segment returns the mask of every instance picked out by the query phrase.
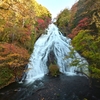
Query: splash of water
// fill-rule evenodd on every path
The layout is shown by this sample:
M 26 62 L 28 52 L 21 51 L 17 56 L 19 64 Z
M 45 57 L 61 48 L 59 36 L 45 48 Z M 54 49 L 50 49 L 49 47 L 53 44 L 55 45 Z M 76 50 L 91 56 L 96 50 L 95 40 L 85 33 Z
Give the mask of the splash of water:
M 49 72 L 47 64 L 48 58 L 49 53 L 52 51 L 54 52 L 59 70 L 60 72 L 68 75 L 76 75 L 75 70 L 80 70 L 80 68 L 77 67 L 79 66 L 70 66 L 71 62 L 76 59 L 79 59 L 80 60 L 79 65 L 82 65 L 84 62 L 86 65 L 85 66 L 81 68 L 82 71 L 87 72 L 88 72 L 87 64 L 88 65 L 88 64 L 84 58 L 82 58 L 75 50 L 73 56 L 74 57 L 70 57 L 69 55 L 71 51 L 72 48 L 73 50 L 73 47 L 71 45 L 71 41 L 70 39 L 63 36 L 62 34 L 54 24 L 50 24 L 47 30 L 47 34 L 42 34 L 41 36 L 36 42 L 34 46 L 34 49 L 29 60 L 28 67 L 28 71 L 26 72 L 26 76 L 25 80 L 30 81 L 28 82 L 32 81 L 32 82 L 39 78 L 43 77 L 43 76 Z

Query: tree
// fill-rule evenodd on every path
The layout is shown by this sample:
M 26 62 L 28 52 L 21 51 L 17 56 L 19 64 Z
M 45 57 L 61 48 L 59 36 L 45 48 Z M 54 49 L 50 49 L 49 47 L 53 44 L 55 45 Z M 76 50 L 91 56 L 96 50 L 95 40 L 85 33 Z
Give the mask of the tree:
M 92 77 L 95 77 L 98 78 L 96 77 L 100 78 L 100 66 L 99 68 L 100 62 L 99 63 L 100 59 L 100 49 L 99 45 L 100 41 L 99 38 L 100 40 L 100 36 L 96 37 L 97 36 L 92 36 L 91 33 L 91 31 L 87 30 L 83 30 L 79 32 L 77 36 L 75 36 L 75 37 L 72 41 L 72 43 L 76 50 L 81 53 L 81 55 L 85 57 L 89 63 L 89 67 L 90 71 Z
M 70 30 L 69 29 L 69 24 L 70 14 L 70 10 L 66 9 L 64 9 L 64 10 L 60 12 L 61 13 L 57 16 L 57 20 L 56 23 L 60 30 L 63 34 L 67 35 Z
M 1 85 L 6 84 L 7 84 L 13 80 L 14 80 L 14 76 L 21 76 L 21 75 L 24 70 L 23 69 L 28 62 L 29 57 L 33 50 L 34 44 L 34 43 L 39 35 L 37 34 L 44 34 L 42 33 L 48 25 L 50 20 L 51 20 L 51 15 L 49 11 L 44 7 L 36 2 L 36 0 L 1 0 L 0 3 L 0 70 L 2 70 L 2 73 L 0 73 L 1 77 L 0 82 L 2 79 Z M 43 22 L 44 26 L 40 25 L 38 22 L 39 19 L 43 20 Z M 36 30 L 37 27 L 39 27 L 38 32 Z M 5 73 L 3 72 L 8 72 L 7 74 L 3 75 Z M 10 77 L 7 76 L 9 73 Z M 3 81 L 3 77 L 4 79 L 6 81 Z

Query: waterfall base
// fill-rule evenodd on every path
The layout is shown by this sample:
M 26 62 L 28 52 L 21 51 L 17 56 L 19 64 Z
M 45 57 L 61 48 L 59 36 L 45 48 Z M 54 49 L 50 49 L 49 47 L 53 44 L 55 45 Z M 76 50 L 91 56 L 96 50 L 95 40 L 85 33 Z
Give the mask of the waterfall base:
M 40 81 L 38 80 L 33 83 L 28 84 L 24 85 L 26 84 L 19 84 L 15 83 L 11 84 L 0 90 L 0 100 L 43 100 L 41 99 L 48 100 L 85 100 L 83 99 L 92 100 L 100 100 L 100 79 L 99 81 L 97 80 L 93 80 L 92 84 L 93 82 L 91 89 L 89 86 L 89 81 L 86 77 L 82 76 L 66 76 L 61 74 L 59 77 L 55 77 L 55 79 L 53 76 L 53 78 L 49 76 L 46 76 L 41 80 Z M 96 87 L 94 83 L 96 82 L 98 83 L 98 87 Z
M 87 74 L 88 74 L 88 65 L 87 61 L 76 52 L 71 45 L 71 41 L 70 39 L 63 36 L 62 34 L 54 24 L 50 24 L 47 30 L 47 34 L 42 34 L 38 40 L 36 42 L 34 46 L 33 52 L 29 60 L 28 66 L 27 70 L 25 74 L 26 75 L 22 80 L 24 79 L 25 80 L 28 82 L 32 81 L 32 82 L 48 73 L 49 71 L 47 62 L 48 62 L 48 57 L 50 62 L 49 63 L 53 63 L 55 62 L 59 68 L 59 71 L 62 73 L 69 75 L 76 75 L 75 70 L 82 71 Z M 54 56 L 50 57 L 49 56 L 52 51 Z

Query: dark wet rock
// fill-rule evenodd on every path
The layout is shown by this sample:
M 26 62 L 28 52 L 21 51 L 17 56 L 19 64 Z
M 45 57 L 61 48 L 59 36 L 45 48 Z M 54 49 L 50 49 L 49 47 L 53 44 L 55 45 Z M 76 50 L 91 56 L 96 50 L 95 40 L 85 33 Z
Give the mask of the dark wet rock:
M 38 91 L 33 95 L 32 95 L 29 97 L 24 100 L 32 100 L 32 98 L 35 100 L 43 100 L 41 99 L 48 100 L 79 100 L 84 97 L 89 90 L 88 85 L 88 80 L 83 77 L 68 77 L 62 76 L 58 78 L 50 78 L 49 80 L 45 81 L 45 84 L 44 85 L 46 88 L 40 91 Z M 82 95 L 81 97 L 77 97 L 80 95 L 80 91 L 82 91 Z M 83 87 L 84 85 L 85 87 L 85 88 Z
M 89 81 L 86 77 L 82 76 L 66 76 L 62 74 L 58 77 L 54 77 L 46 76 L 41 80 L 38 80 L 33 83 L 29 84 L 25 85 L 27 84 L 15 84 L 17 83 L 12 84 L 5 88 L 1 90 L 0 91 L 0 100 L 100 100 L 100 90 L 97 89 L 93 87 L 91 89 L 89 86 Z
M 53 51 L 51 51 L 48 56 L 47 66 L 48 66 L 52 63 L 53 64 L 55 64 L 56 60 L 56 59 L 55 55 Z

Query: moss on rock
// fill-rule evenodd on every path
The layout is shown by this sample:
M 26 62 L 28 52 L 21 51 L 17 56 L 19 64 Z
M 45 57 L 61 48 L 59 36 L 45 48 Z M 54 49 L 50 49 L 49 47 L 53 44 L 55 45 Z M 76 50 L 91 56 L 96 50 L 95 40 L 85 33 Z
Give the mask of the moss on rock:
M 54 77 L 60 76 L 58 75 L 60 74 L 58 66 L 54 64 L 50 64 L 49 69 L 50 75 Z

